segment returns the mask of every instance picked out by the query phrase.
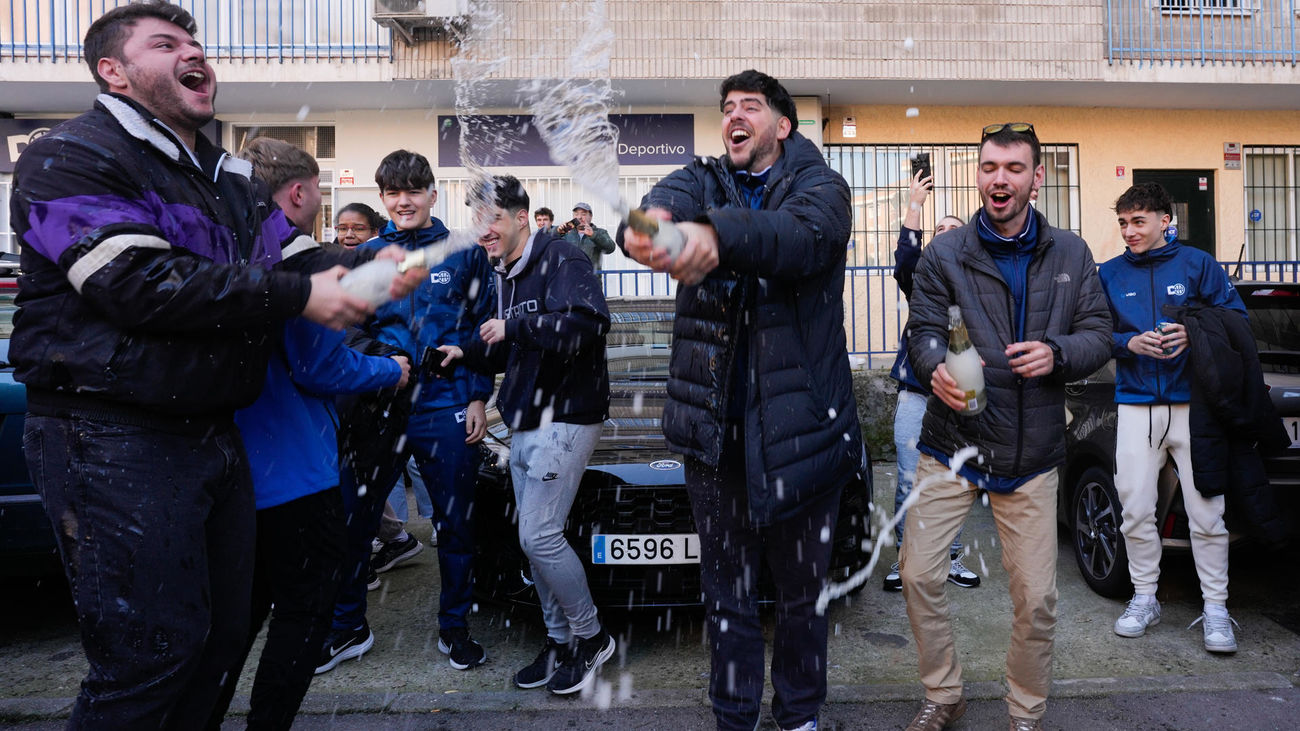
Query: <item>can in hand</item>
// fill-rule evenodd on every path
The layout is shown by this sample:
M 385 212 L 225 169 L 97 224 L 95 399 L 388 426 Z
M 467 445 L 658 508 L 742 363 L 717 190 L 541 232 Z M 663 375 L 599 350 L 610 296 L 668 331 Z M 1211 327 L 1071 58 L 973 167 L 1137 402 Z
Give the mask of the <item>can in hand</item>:
M 1163 336 L 1166 332 L 1166 328 L 1176 323 L 1169 321 L 1162 321 L 1156 325 L 1155 332 Z M 1161 350 L 1164 355 L 1170 355 L 1174 352 L 1175 348 L 1171 347 L 1166 347 Z

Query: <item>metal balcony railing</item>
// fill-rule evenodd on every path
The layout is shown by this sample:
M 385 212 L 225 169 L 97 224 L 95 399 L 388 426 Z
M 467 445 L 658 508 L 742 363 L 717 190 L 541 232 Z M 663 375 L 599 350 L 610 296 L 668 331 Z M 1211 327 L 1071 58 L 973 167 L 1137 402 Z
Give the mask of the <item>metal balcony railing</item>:
M 893 266 L 847 266 L 844 293 L 845 321 L 848 353 L 868 368 L 890 368 L 896 354 L 901 332 L 907 320 L 907 309 L 893 276 Z M 629 269 L 598 271 L 606 297 L 624 297 L 675 296 L 677 285 L 666 273 Z M 1222 261 L 1221 265 L 1228 274 L 1249 281 L 1300 282 L 1300 261 Z
M 194 16 L 199 28 L 199 37 L 210 60 L 233 59 L 258 61 L 391 59 L 391 31 L 376 24 L 370 16 L 370 0 L 172 0 Z M 22 60 L 79 62 L 82 57 L 82 40 L 90 24 L 108 9 L 126 4 L 129 0 L 13 0 L 0 7 L 0 62 Z
M 1297 43 L 1298 0 L 1106 0 L 1106 29 L 1110 63 L 1125 62 L 1141 65 L 1174 64 L 1208 64 L 1289 63 L 1294 66 L 1300 58 L 1300 47 Z

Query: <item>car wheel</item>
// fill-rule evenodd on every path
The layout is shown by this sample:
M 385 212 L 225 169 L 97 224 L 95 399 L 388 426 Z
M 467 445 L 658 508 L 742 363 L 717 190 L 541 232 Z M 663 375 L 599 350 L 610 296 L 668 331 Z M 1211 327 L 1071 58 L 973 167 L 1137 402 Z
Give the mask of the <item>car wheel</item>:
M 1097 593 L 1105 597 L 1122 598 L 1132 593 L 1125 543 L 1120 528 L 1122 520 L 1122 509 L 1113 484 L 1113 476 L 1102 468 L 1091 467 L 1082 474 L 1072 493 L 1071 515 L 1072 543 L 1078 565 L 1085 581 Z

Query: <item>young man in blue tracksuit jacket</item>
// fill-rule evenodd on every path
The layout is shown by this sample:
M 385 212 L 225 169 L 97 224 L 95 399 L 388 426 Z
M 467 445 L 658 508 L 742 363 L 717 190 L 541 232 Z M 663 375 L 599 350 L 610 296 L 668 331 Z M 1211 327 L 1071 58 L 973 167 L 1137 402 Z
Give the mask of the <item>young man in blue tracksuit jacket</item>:
M 220 727 L 245 659 L 269 612 L 270 622 L 252 690 L 249 728 L 289 728 L 311 681 L 319 649 L 329 630 L 344 557 L 345 532 L 343 502 L 340 494 L 334 394 L 359 392 L 405 385 L 410 367 L 405 358 L 366 356 L 345 346 L 343 332 L 331 330 L 299 318 L 288 323 L 267 367 L 265 385 L 257 401 L 234 415 L 249 457 L 257 511 L 255 561 L 250 629 L 238 663 L 231 669 L 209 726 Z
M 488 256 L 480 246 L 469 246 L 430 268 L 430 276 L 408 297 L 380 306 L 368 329 L 377 339 L 414 355 L 416 372 L 423 373 L 407 426 L 406 448 L 414 457 L 433 504 L 441 583 L 439 601 L 439 647 L 454 668 L 463 670 L 482 664 L 487 658 L 484 649 L 470 637 L 467 620 L 472 602 L 472 566 L 474 553 L 473 510 L 479 455 L 476 446 L 486 434 L 485 404 L 494 389 L 492 376 L 461 368 L 444 377 L 434 377 L 432 367 L 442 357 L 430 350 L 444 344 L 463 345 L 476 337 L 479 326 L 492 315 L 495 304 L 495 282 Z M 383 159 L 375 176 L 391 220 L 378 238 L 361 247 L 379 249 L 395 243 L 411 251 L 442 241 L 450 234 L 444 223 L 430 214 L 437 195 L 432 170 L 425 156 L 399 149 Z M 393 485 L 382 485 L 381 494 L 387 494 Z
M 587 463 L 597 443 L 610 403 L 604 339 L 610 323 L 606 302 L 590 261 L 579 249 L 548 233 L 530 234 L 528 194 L 513 175 L 493 178 L 493 204 L 475 214 L 486 218 L 487 230 L 478 241 L 497 263 L 497 314 L 479 328 L 479 337 L 459 347 L 450 343 L 439 348 L 447 354 L 444 365 L 462 357 L 469 366 L 489 373 L 506 372 L 497 397 L 497 407 L 512 432 L 510 467 L 517 508 L 520 545 L 530 562 L 547 629 L 548 639 L 535 661 L 515 674 L 515 684 L 525 689 L 546 685 L 555 695 L 581 691 L 614 651 L 615 641 L 599 622 L 581 561 L 565 539 L 563 529 Z
M 1165 240 L 1173 206 L 1166 191 L 1156 183 L 1132 185 L 1116 202 L 1115 209 L 1127 251 L 1101 265 L 1099 273 L 1114 320 L 1113 347 L 1116 364 L 1117 435 L 1115 487 L 1123 509 L 1123 530 L 1135 595 L 1113 627 L 1117 635 L 1136 638 L 1160 621 L 1161 611 L 1156 597 L 1162 544 L 1155 521 L 1158 474 L 1170 456 L 1178 467 L 1183 501 L 1189 519 L 1193 554 L 1203 596 L 1203 641 L 1207 651 L 1230 653 L 1238 648 L 1226 606 L 1228 577 L 1228 533 L 1223 519 L 1224 496 L 1204 497 L 1194 486 L 1189 423 L 1190 382 L 1187 329 L 1162 314 L 1165 307 L 1192 304 L 1236 310 L 1245 316 L 1245 307 L 1221 266 L 1208 253 Z

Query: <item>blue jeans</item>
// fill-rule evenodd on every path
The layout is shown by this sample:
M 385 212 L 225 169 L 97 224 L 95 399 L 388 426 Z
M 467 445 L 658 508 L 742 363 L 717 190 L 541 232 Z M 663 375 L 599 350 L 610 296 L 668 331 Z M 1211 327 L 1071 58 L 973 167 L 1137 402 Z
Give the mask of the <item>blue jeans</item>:
M 26 415 L 23 452 L 53 527 L 75 604 L 89 671 L 75 702 L 68 727 L 94 729 L 191 728 L 209 718 L 228 673 L 239 658 L 248 632 L 254 544 L 254 497 L 247 457 L 233 421 L 205 434 L 189 435 L 79 416 L 53 417 Z
M 835 529 L 842 486 L 807 504 L 798 516 L 761 528 L 750 524 L 742 441 L 729 426 L 718 468 L 691 459 L 686 462 L 686 483 L 701 544 L 701 575 L 708 621 L 711 656 L 710 695 L 718 729 L 752 731 L 759 719 L 764 680 L 764 643 L 758 608 L 758 579 L 762 562 L 768 564 L 776 590 L 776 616 L 771 673 L 773 687 L 772 714 L 781 728 L 795 728 L 816 717 L 826 697 L 827 617 L 816 613 L 815 603 L 826 580 L 833 542 L 821 539 L 822 531 Z
M 901 388 L 898 393 L 894 423 L 894 439 L 897 457 L 897 474 L 895 504 L 895 515 L 897 515 L 913 487 L 919 456 L 918 444 L 921 434 L 928 396 Z M 906 516 L 900 516 L 894 528 L 897 548 L 901 548 Z M 961 534 L 960 528 L 950 548 L 950 555 L 957 556 L 962 551 Z
M 432 501 L 426 482 L 421 475 L 417 464 L 412 471 L 409 463 L 405 468 L 411 478 L 412 488 L 416 501 L 418 514 L 421 518 L 431 519 L 434 514 Z M 407 496 L 403 480 L 399 479 L 388 495 L 388 503 L 398 519 L 404 523 L 409 522 L 409 512 Z
M 474 544 L 473 509 L 480 457 L 477 445 L 466 445 L 465 407 L 453 407 L 414 415 L 408 425 L 407 446 L 416 462 L 425 485 L 430 486 L 429 495 L 438 542 L 437 555 L 441 580 L 438 617 L 440 631 L 465 626 L 472 603 Z

